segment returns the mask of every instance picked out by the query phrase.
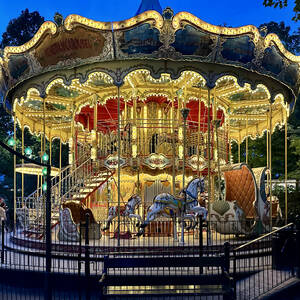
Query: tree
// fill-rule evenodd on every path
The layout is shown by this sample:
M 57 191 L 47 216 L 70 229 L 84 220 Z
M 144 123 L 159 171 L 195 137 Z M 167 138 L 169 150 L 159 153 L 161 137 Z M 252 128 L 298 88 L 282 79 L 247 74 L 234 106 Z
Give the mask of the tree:
M 0 48 L 3 48 L 7 46 L 16 46 L 24 44 L 32 38 L 44 21 L 44 19 L 37 11 L 31 12 L 26 8 L 19 17 L 11 20 L 2 36 L 2 40 L 0 43 Z M 0 148 L 0 159 L 1 171 L 0 173 L 2 180 L 0 180 L 0 195 L 4 195 L 11 200 L 12 196 L 13 180 L 13 156 L 4 149 Z M 9 137 L 13 134 L 13 126 L 12 117 L 5 110 L 1 102 L 0 107 L 0 137 L 1 141 L 7 141 Z M 17 150 L 21 152 L 20 139 L 17 139 Z M 26 185 L 30 191 L 34 187 L 30 184 Z M 37 138 L 32 138 L 34 143 L 38 143 Z M 17 136 L 20 136 L 20 131 L 17 127 Z
M 262 24 L 259 26 L 259 30 L 266 30 L 268 34 L 269 33 L 275 33 L 279 38 L 287 50 L 295 54 L 300 53 L 300 28 L 299 26 L 298 30 L 293 33 L 290 32 L 291 30 L 290 26 L 286 26 L 284 22 L 283 21 L 279 23 L 271 21 L 272 22 Z
M 263 3 L 264 6 L 268 7 L 272 7 L 276 8 L 278 7 L 281 9 L 288 6 L 288 1 L 286 0 L 264 0 Z M 294 1 L 295 5 L 293 9 L 293 10 L 295 13 L 294 18 L 293 16 L 292 20 L 296 21 L 300 20 L 300 0 L 296 0 Z
M 29 41 L 34 35 L 40 27 L 44 21 L 44 19 L 37 11 L 31 12 L 27 9 L 25 9 L 18 18 L 12 19 L 7 26 L 6 31 L 2 35 L 2 40 L 0 46 L 1 49 L 7 46 L 18 46 L 23 44 Z
M 296 163 L 300 160 L 300 147 L 298 147 L 300 140 L 300 100 L 298 97 L 294 111 L 290 117 L 288 123 L 288 132 L 289 136 L 288 141 L 288 178 L 300 179 L 300 173 L 299 169 L 300 165 Z M 285 26 L 284 22 L 277 23 L 275 22 L 270 22 L 259 25 L 260 30 L 266 29 L 268 33 L 276 33 L 284 45 L 290 52 L 297 53 L 299 52 L 300 42 L 300 29 L 292 34 L 290 32 L 290 26 Z M 272 148 L 272 174 L 274 178 L 284 178 L 284 143 L 280 142 L 284 139 L 284 128 L 280 129 L 276 129 L 275 133 L 272 136 L 272 144 L 277 146 Z M 248 144 L 248 162 L 251 167 L 265 166 L 267 165 L 266 156 L 266 137 L 265 133 L 263 137 L 253 141 L 254 140 L 249 139 Z M 245 141 L 241 146 L 241 160 L 245 161 L 246 150 L 245 149 Z M 234 145 L 232 153 L 233 153 L 234 161 L 237 162 L 237 145 Z

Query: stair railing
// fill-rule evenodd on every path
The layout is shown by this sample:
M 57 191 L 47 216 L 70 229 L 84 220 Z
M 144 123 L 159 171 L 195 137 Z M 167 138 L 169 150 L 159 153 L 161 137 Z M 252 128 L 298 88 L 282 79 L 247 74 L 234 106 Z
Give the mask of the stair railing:
M 57 176 L 51 178 L 51 190 L 52 212 L 53 216 L 58 218 L 58 209 L 60 204 L 61 198 L 71 192 L 75 188 L 80 185 L 80 183 L 84 181 L 91 169 L 91 159 L 88 151 L 78 158 L 78 160 L 71 165 L 67 166 L 61 170 L 59 172 Z M 25 228 L 31 225 L 43 224 L 42 220 L 44 215 L 45 209 L 44 193 L 41 186 L 39 188 L 28 196 L 24 198 L 24 202 L 19 196 L 17 200 L 17 213 L 23 215 L 24 224 L 21 225 Z

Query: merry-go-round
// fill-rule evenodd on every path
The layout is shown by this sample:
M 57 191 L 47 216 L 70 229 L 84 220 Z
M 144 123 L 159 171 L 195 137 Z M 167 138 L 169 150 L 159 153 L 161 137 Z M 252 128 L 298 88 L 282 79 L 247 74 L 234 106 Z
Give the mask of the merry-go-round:
M 41 137 L 41 160 L 51 160 L 51 187 L 46 186 L 44 168 L 22 161 L 14 166 L 15 174 L 21 173 L 22 191 L 20 196 L 14 191 L 14 224 L 19 224 L 15 231 L 27 238 L 42 240 L 45 221 L 45 190 L 51 189 L 51 227 L 56 233 L 52 238 L 57 241 L 78 241 L 80 224 L 88 213 L 93 232 L 91 238 L 101 241 L 103 237 L 146 239 L 154 235 L 170 235 L 183 243 L 189 229 L 197 227 L 199 218 L 215 224 L 206 228 L 222 234 L 246 235 L 262 229 L 270 231 L 280 211 L 279 205 L 272 193 L 272 134 L 277 126 L 287 126 L 287 120 L 294 107 L 300 84 L 299 76 L 300 58 L 288 52 L 275 34 L 265 35 L 252 25 L 232 28 L 211 25 L 186 12 L 174 13 L 170 7 L 161 12 L 146 9 L 129 20 L 114 22 L 94 21 L 78 15 L 70 15 L 64 19 L 58 13 L 52 21 L 45 22 L 31 40 L 22 46 L 5 48 L 0 61 L 0 88 L 6 109 L 14 118 L 14 135 L 18 125 L 22 132 L 22 153 L 31 156 L 31 151 L 24 142 L 24 130 Z M 263 136 L 267 132 L 267 165 L 252 169 L 248 164 L 248 140 Z M 24 176 L 37 176 L 37 189 L 30 195 L 24 195 Z M 57 165 L 53 166 L 52 141 L 59 138 L 60 153 Z M 68 166 L 62 168 L 62 144 L 69 145 Z M 238 161 L 233 162 L 231 148 L 233 143 L 238 143 Z M 246 140 L 246 151 L 244 156 L 239 145 Z

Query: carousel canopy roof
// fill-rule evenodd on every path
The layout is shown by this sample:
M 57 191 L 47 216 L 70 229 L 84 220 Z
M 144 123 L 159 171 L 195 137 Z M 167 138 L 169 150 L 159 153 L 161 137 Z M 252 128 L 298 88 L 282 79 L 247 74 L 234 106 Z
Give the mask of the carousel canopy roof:
M 146 11 L 153 10 L 154 10 L 160 13 L 160 14 L 162 13 L 162 9 L 160 4 L 159 1 L 160 0 L 142 0 L 142 1 L 136 14 L 137 15 L 138 15 Z
M 283 124 L 294 105 L 300 84 L 300 57 L 294 55 L 286 50 L 276 35 L 270 33 L 265 37 L 261 36 L 257 28 L 251 25 L 237 28 L 230 28 L 211 25 L 186 12 L 181 12 L 174 16 L 172 9 L 168 8 L 161 14 L 156 11 L 147 11 L 128 20 L 110 23 L 95 21 L 76 15 L 69 15 L 61 25 L 46 21 L 31 40 L 22 46 L 5 48 L 3 57 L 0 57 L 0 90 L 7 110 L 16 113 L 18 121 L 35 133 L 43 133 L 44 123 L 47 137 L 60 137 L 65 141 L 72 136 L 71 122 L 74 118 L 81 131 L 92 129 L 95 102 L 99 106 L 97 119 L 98 129 L 103 131 L 107 128 L 113 129 L 117 120 L 117 86 L 120 86 L 121 106 L 122 112 L 126 103 L 130 106 L 136 97 L 139 105 L 154 102 L 166 107 L 184 104 L 191 107 L 190 122 L 197 122 L 208 110 L 207 106 L 209 94 L 217 116 L 224 116 L 230 132 L 230 138 L 241 141 L 246 136 L 256 137 L 269 127 L 268 117 L 272 116 L 272 130 L 279 124 Z

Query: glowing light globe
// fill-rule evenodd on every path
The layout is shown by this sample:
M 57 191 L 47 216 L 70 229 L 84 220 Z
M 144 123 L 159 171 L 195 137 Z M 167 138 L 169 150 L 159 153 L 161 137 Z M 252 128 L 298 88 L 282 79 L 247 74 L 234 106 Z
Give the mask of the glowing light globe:
M 47 183 L 45 183 L 47 182 L 43 183 L 42 188 L 43 191 L 47 191 Z
M 44 162 L 48 162 L 49 158 L 49 155 L 45 152 L 42 157 L 42 159 Z
M 30 147 L 26 147 L 28 148 L 25 148 L 24 153 L 25 151 L 25 155 L 30 156 L 31 156 L 32 152 L 32 149 Z
M 12 147 L 12 145 L 13 147 L 16 143 L 13 137 L 11 137 L 8 141 L 8 145 Z

